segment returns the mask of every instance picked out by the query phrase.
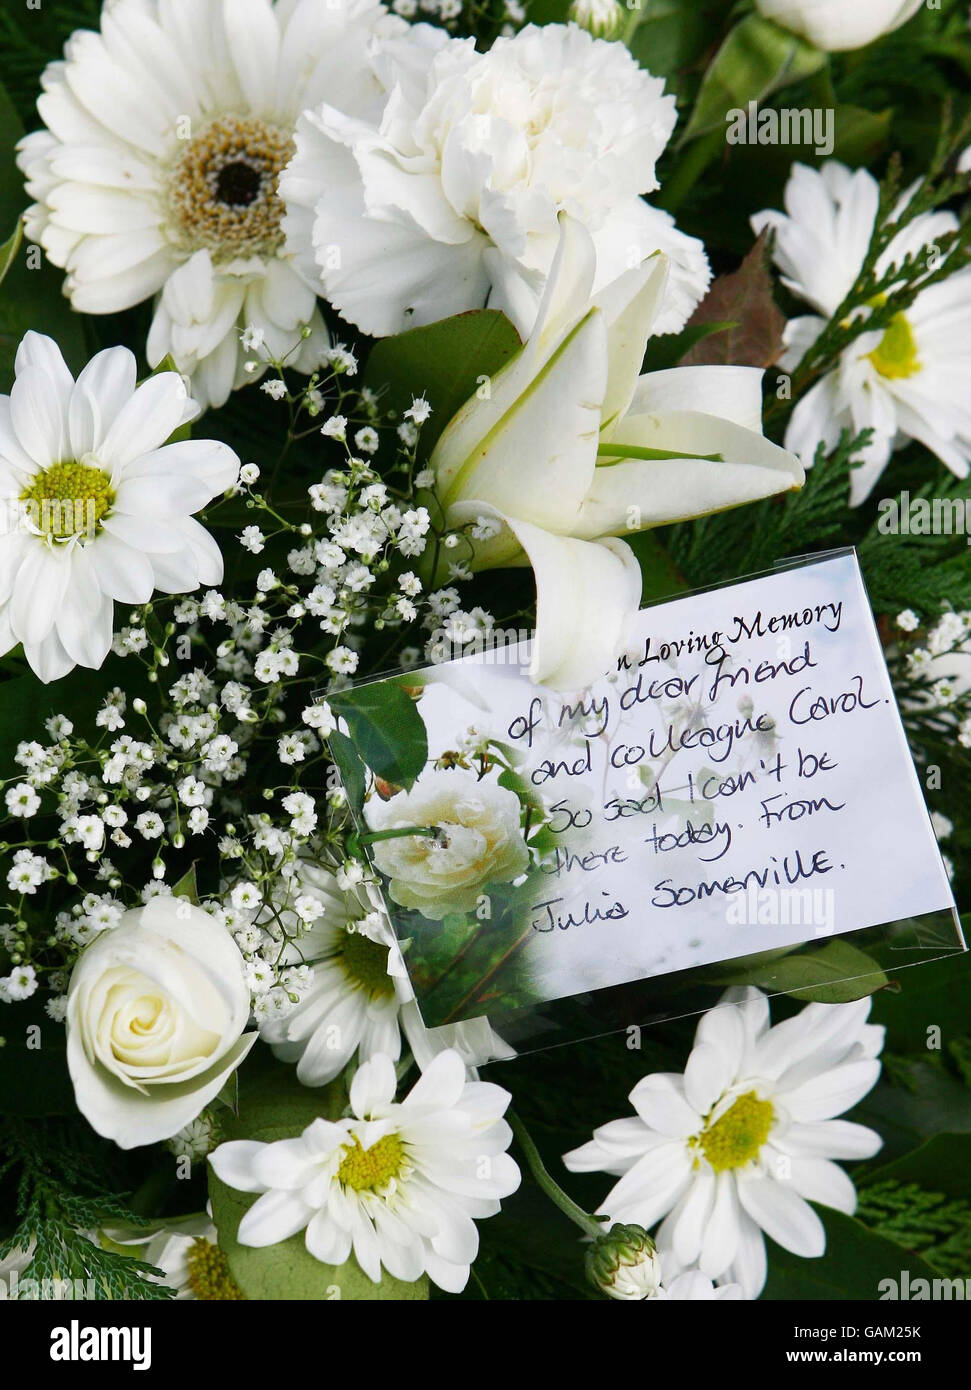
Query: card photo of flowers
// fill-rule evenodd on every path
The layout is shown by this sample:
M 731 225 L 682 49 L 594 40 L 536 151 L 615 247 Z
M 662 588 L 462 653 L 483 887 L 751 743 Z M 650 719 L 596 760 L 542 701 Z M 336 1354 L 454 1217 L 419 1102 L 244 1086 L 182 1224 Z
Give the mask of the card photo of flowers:
M 861 981 L 835 957 L 829 976 L 770 989 L 755 966 L 703 1014 L 526 1055 L 498 1049 L 485 1016 L 427 1028 L 387 916 L 388 896 L 448 932 L 473 911 L 459 878 L 438 885 L 388 810 L 425 770 L 421 819 L 447 834 L 458 787 L 476 799 L 468 855 L 514 816 L 520 858 L 490 862 L 494 881 L 514 885 L 542 832 L 498 749 L 426 765 L 430 748 L 408 675 L 503 631 L 532 633 L 530 679 L 559 693 L 582 692 L 612 667 L 641 605 L 764 571 L 787 557 L 856 548 L 913 756 L 960 905 L 971 901 L 971 36 L 965 0 L 37 0 L 0 11 L 0 493 L 0 779 L 0 1290 L 6 1300 L 877 1299 L 971 1279 L 971 967 L 966 954 Z

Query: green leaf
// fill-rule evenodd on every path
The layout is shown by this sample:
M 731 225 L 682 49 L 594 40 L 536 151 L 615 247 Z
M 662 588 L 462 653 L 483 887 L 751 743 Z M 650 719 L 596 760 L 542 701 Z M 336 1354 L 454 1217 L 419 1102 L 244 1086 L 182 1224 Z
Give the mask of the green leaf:
M 749 101 L 760 102 L 780 88 L 805 79 L 821 69 L 829 61 L 825 54 L 787 30 L 754 14 L 746 17 L 730 32 L 706 72 L 690 120 L 682 138 L 682 144 L 710 131 L 725 129 L 727 112 L 737 109 L 747 110 Z
M 172 890 L 173 896 L 185 898 L 193 904 L 199 906 L 199 900 L 196 877 L 196 866 L 194 862 L 183 876 L 177 881 Z
M 210 1167 L 209 1189 L 219 1246 L 226 1255 L 233 1278 L 249 1299 L 316 1301 L 422 1301 L 428 1297 L 428 1278 L 409 1283 L 394 1279 L 385 1271 L 379 1284 L 374 1284 L 353 1259 L 338 1267 L 321 1263 L 307 1252 L 303 1231 L 276 1245 L 258 1248 L 241 1245 L 236 1238 L 240 1220 L 258 1196 L 241 1192 L 222 1183 Z M 243 1081 L 238 1115 L 225 1123 L 226 1138 L 269 1142 L 298 1135 L 318 1116 L 336 1120 L 344 1110 L 345 1094 L 339 1081 L 315 1090 L 297 1084 L 292 1068 L 276 1064 L 264 1067 L 255 1083 Z
M 784 992 L 806 1002 L 843 1003 L 863 998 L 885 987 L 889 980 L 873 959 L 846 941 L 837 939 L 829 942 L 819 950 L 803 954 L 787 954 L 779 958 L 718 972 L 719 983 L 738 985 L 753 985 L 770 992 Z
M 668 78 L 674 77 L 698 59 L 713 36 L 713 27 L 698 0 L 650 0 L 644 9 L 643 15 L 628 43 L 630 50 L 641 66 L 653 75 Z
M 446 425 L 463 404 L 520 349 L 521 342 L 513 326 L 502 313 L 492 310 L 475 310 L 380 340 L 372 349 L 363 378 L 364 384 L 377 392 L 383 389 L 382 406 L 402 413 L 409 408 L 414 397 L 423 395 L 432 407 L 432 415 L 421 428 L 420 453 L 426 458 Z
M 971 990 L 971 951 L 953 954 L 939 960 L 897 971 L 894 977 L 900 988 L 897 993 L 884 992 L 874 1000 L 873 1021 L 886 1026 L 896 1052 L 927 1054 L 932 1028 L 940 1029 L 941 1049 L 970 1031 L 968 1001 Z
M 932 1279 L 939 1276 L 933 1267 L 896 1243 L 866 1229 L 859 1221 L 838 1212 L 817 1208 L 826 1229 L 826 1251 L 821 1258 L 809 1259 L 796 1256 L 768 1241 L 768 1279 L 762 1296 L 763 1300 L 826 1300 L 853 1301 L 876 1300 L 880 1298 L 882 1280 L 900 1280 L 901 1271 L 908 1270 L 912 1281 L 918 1278 Z
M 928 1192 L 937 1192 L 951 1198 L 968 1200 L 968 1174 L 971 1169 L 971 1134 L 943 1134 L 936 1135 L 901 1157 L 868 1172 L 862 1182 L 866 1185 L 891 1181 L 901 1184 L 915 1183 Z
M 337 729 L 328 736 L 328 742 L 336 765 L 340 774 L 350 807 L 357 811 L 363 805 L 366 785 L 366 778 L 364 766 L 351 739 Z
M 64 1024 L 53 1021 L 46 1013 L 39 996 L 29 1000 L 4 1006 L 0 1021 L 0 1113 L 28 1117 L 71 1114 L 77 1110 L 66 1061 Z
M 971 1090 L 956 1080 L 941 1067 L 925 1061 L 908 1062 L 902 1065 L 898 1060 L 897 1071 L 905 1064 L 905 1085 L 879 1084 L 854 1110 L 853 1119 L 877 1130 L 884 1140 L 884 1152 L 888 1161 L 910 1151 L 919 1144 L 941 1133 L 971 1134 Z
M 425 766 L 428 757 L 427 736 L 424 723 L 415 703 L 394 681 L 378 681 L 330 696 L 329 702 L 334 712 L 346 721 L 354 747 L 363 760 L 378 777 L 408 789 Z

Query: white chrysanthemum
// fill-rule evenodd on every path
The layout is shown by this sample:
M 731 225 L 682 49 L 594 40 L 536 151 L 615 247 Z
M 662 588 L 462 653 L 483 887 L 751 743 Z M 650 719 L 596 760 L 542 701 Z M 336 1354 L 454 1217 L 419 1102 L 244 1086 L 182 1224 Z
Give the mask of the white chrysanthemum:
M 786 435 L 786 445 L 808 468 L 821 441 L 828 452 L 836 446 L 842 429 L 874 431 L 851 478 L 851 505 L 866 499 L 888 462 L 892 451 L 912 439 L 920 441 L 959 477 L 966 477 L 971 463 L 971 414 L 965 386 L 971 369 L 971 269 L 923 289 L 907 312 L 897 314 L 887 328 L 861 335 L 845 350 L 837 367 L 822 377 L 796 405 Z M 787 287 L 819 312 L 791 320 L 785 330 L 786 353 L 780 365 L 793 371 L 859 277 L 873 230 L 880 196 L 877 181 L 864 168 L 853 172 L 837 161 L 828 161 L 818 170 L 795 164 L 785 191 L 786 214 L 772 210 L 756 213 L 751 222 L 757 233 L 768 227 L 775 231 L 773 254 Z M 877 263 L 878 275 L 958 227 L 952 212 L 919 215 L 892 241 Z
M 612 1221 L 650 1227 L 665 1217 L 657 1235 L 663 1267 L 698 1268 L 707 1278 L 738 1282 L 747 1298 L 756 1297 L 765 1283 L 766 1257 L 763 1232 L 793 1254 L 817 1258 L 825 1249 L 825 1228 L 808 1202 L 817 1202 L 852 1215 L 857 1201 L 853 1182 L 832 1159 L 871 1157 L 881 1146 L 880 1136 L 864 1126 L 835 1119 L 869 1092 L 879 1075 L 884 1028 L 867 1024 L 870 1000 L 842 1005 L 810 1004 L 796 1016 L 770 1028 L 768 1000 L 756 989 L 727 990 L 721 1003 L 702 1017 L 684 1074 L 649 1074 L 629 1095 L 638 1116 L 611 1122 L 594 1131 L 593 1140 L 563 1157 L 571 1171 L 605 1171 L 621 1177 L 599 1209 Z
M 659 79 L 640 69 L 624 46 L 598 39 L 573 24 L 528 27 L 479 55 L 472 40 L 449 39 L 439 30 L 417 25 L 407 43 L 380 44 L 373 60 L 387 94 L 381 108 L 364 120 L 347 114 L 331 98 L 298 121 L 295 157 L 281 178 L 287 241 L 308 274 L 318 274 L 326 295 L 348 320 L 378 337 L 486 304 L 505 311 L 523 334 L 532 326 L 558 241 L 557 213 L 565 211 L 589 228 L 596 244 L 598 289 L 661 249 L 672 261 L 672 290 L 662 309 L 659 332 L 678 330 L 706 289 L 711 275 L 701 242 L 679 233 L 668 215 L 651 207 L 639 196 L 657 188 L 655 165 L 676 123 L 675 103 Z
M 179 374 L 160 373 L 136 387 L 136 360 L 128 348 L 110 348 L 96 355 L 74 381 L 54 341 L 30 331 L 18 348 L 12 393 L 0 403 L 0 653 L 22 642 L 28 662 L 43 682 L 54 680 L 78 665 L 99 669 L 112 646 L 114 602 L 145 603 L 156 589 L 176 594 L 221 581 L 223 559 L 216 543 L 192 515 L 236 482 L 240 460 L 226 445 L 207 439 L 165 444 L 172 433 L 199 413 Z
M 180 370 L 191 374 L 193 395 L 204 405 L 222 405 L 231 390 L 261 375 L 244 367 L 259 356 L 242 345 L 241 334 L 301 371 L 317 366 L 328 341 L 313 287 L 301 278 L 283 244 L 277 177 L 293 152 L 293 127 L 300 111 L 325 99 L 340 109 L 357 109 L 379 91 L 364 60 L 373 33 L 397 32 L 406 27 L 374 0 L 343 0 L 338 6 L 311 0 L 117 0 L 102 12 L 100 32 L 78 31 L 67 42 L 64 61 L 48 65 L 37 107 L 46 128 L 20 141 L 18 161 L 35 202 L 26 215 L 27 236 L 40 243 L 53 263 L 68 270 L 65 288 L 75 309 L 90 313 L 112 313 L 159 294 L 147 347 L 152 366 L 171 354 Z
M 512 1131 L 502 1117 L 511 1097 L 495 1084 L 467 1081 L 464 1064 L 455 1052 L 440 1053 L 402 1102 L 395 1102 L 395 1068 L 390 1058 L 379 1056 L 359 1068 L 350 1087 L 351 1116 L 334 1122 L 317 1118 L 300 1136 L 269 1143 L 243 1140 L 222 1144 L 209 1158 L 219 1179 L 238 1190 L 262 1194 L 241 1220 L 237 1238 L 242 1245 L 273 1246 L 305 1228 L 306 1248 L 318 1261 L 340 1266 L 353 1254 L 365 1274 L 379 1283 L 382 1267 L 399 1280 L 414 1281 L 425 1272 L 439 1287 L 454 1293 L 463 1289 L 479 1246 L 475 1220 L 499 1213 L 501 1200 L 519 1187 L 520 1171 L 507 1153 Z

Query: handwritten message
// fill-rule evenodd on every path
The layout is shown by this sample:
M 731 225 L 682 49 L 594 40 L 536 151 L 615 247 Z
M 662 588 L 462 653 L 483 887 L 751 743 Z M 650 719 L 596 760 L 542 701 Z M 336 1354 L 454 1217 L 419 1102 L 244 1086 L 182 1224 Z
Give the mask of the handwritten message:
M 531 865 L 504 898 L 499 923 L 476 928 L 495 932 L 501 965 L 479 996 L 471 990 L 450 1020 L 501 1007 L 505 997 L 548 999 L 783 947 L 952 907 L 952 895 L 910 755 L 855 556 L 845 554 L 641 611 L 616 669 L 588 691 L 564 696 L 532 685 L 510 651 L 485 652 L 429 674 L 421 701 L 432 761 L 461 747 L 493 748 L 526 807 L 522 832 L 531 848 Z M 410 969 L 421 986 L 423 942 L 441 952 L 441 940 L 410 916 Z M 474 764 L 488 782 L 489 753 Z

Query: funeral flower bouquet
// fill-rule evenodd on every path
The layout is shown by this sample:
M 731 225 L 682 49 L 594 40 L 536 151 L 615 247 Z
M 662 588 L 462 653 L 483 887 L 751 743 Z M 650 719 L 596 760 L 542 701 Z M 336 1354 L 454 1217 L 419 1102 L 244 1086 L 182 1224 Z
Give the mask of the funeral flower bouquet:
M 786 556 L 855 545 L 959 902 L 971 884 L 971 573 L 966 522 L 971 516 L 971 103 L 959 80 L 971 67 L 966 5 L 779 0 L 181 0 L 53 2 L 5 10 L 0 283 L 0 774 L 4 804 L 0 923 L 0 1271 L 8 1297 L 251 1299 L 595 1298 L 713 1300 L 803 1297 L 820 1266 L 835 1297 L 878 1298 L 877 1278 L 965 1277 L 971 1248 L 969 971 L 953 957 L 894 981 L 860 952 L 772 974 L 772 1002 L 756 965 L 722 977 L 700 1016 L 523 1057 L 488 1017 L 428 1028 L 388 908 L 435 928 L 440 971 L 489 939 L 477 914 L 486 887 L 510 899 L 549 852 L 551 805 L 529 791 L 510 747 L 473 726 L 461 746 L 439 748 L 420 713 L 429 672 L 509 631 L 529 637 L 528 676 L 538 687 L 580 693 L 613 666 L 642 603 L 760 571 Z M 824 144 L 778 144 L 778 131 L 830 132 Z

